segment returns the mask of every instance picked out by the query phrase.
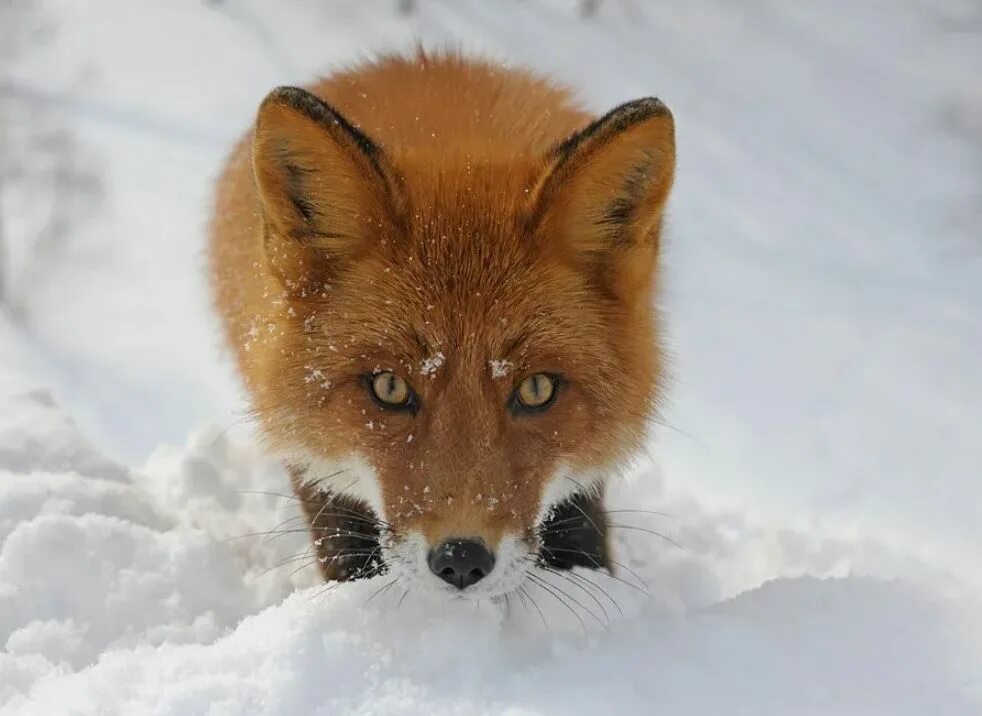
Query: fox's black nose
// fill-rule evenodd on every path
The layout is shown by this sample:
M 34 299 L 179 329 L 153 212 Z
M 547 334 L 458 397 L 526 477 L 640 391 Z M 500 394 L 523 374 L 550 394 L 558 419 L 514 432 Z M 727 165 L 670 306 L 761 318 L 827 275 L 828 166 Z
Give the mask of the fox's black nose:
M 435 575 L 459 589 L 463 589 L 483 579 L 494 567 L 494 556 L 482 542 L 468 539 L 456 539 L 446 541 L 430 551 L 428 558 L 429 568 Z

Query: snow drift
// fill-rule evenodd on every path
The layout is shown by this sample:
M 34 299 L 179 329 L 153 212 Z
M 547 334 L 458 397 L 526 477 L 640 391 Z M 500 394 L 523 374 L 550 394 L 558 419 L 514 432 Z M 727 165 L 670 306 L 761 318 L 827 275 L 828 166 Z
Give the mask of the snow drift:
M 617 500 L 666 510 L 687 528 L 672 530 L 682 548 L 647 543 L 648 534 L 626 531 L 619 543 L 623 582 L 586 572 L 601 589 L 558 581 L 573 609 L 541 590 L 503 604 L 427 601 L 379 579 L 337 586 L 311 585 L 291 593 L 291 562 L 274 565 L 305 548 L 302 535 L 291 543 L 259 534 L 289 516 L 289 501 L 278 498 L 287 481 L 276 469 L 213 431 L 200 432 L 185 448 L 160 448 L 142 471 L 131 471 L 98 455 L 43 390 L 5 394 L 0 405 L 0 697 L 3 713 L 468 714 L 723 713 L 737 703 L 751 713 L 973 714 L 982 706 L 982 616 L 956 581 L 830 576 L 863 573 L 869 563 L 925 576 L 926 568 L 899 558 L 882 545 L 757 527 L 736 515 L 706 514 L 688 498 L 660 494 L 655 479 L 621 487 Z M 770 580 L 734 596 L 742 584 Z

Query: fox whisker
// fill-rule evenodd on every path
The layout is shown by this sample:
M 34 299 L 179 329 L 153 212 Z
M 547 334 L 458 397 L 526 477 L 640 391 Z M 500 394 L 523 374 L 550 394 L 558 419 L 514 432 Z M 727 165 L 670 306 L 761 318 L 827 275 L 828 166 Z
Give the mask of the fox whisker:
M 530 573 L 526 577 L 541 589 L 552 596 L 566 608 L 578 621 L 585 634 L 589 633 L 586 624 L 578 612 L 570 605 L 570 601 L 576 602 L 561 590 L 557 588 L 540 577 Z M 600 623 L 603 624 L 595 614 L 579 605 Z

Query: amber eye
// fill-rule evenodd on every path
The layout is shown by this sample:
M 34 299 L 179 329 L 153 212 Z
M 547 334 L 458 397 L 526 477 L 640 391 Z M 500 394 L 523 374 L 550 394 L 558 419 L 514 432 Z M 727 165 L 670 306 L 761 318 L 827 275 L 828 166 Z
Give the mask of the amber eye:
M 370 389 L 373 398 L 382 408 L 403 408 L 410 409 L 414 407 L 414 393 L 406 381 L 396 374 L 390 371 L 384 371 L 371 376 Z
M 558 378 L 544 373 L 538 373 L 525 378 L 518 386 L 515 392 L 514 399 L 517 407 L 532 411 L 545 409 L 554 401 L 557 390 Z

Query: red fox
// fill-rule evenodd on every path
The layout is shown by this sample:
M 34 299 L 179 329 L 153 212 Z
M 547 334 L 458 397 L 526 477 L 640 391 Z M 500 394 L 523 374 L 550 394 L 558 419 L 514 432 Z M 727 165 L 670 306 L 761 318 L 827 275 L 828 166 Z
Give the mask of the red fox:
M 284 460 L 303 508 L 324 579 L 345 580 L 387 573 L 416 587 L 484 599 L 509 593 L 521 586 L 532 569 L 610 568 L 609 524 L 603 503 L 605 481 L 638 451 L 661 391 L 663 366 L 654 301 L 662 219 L 675 171 L 674 122 L 668 108 L 654 97 L 630 101 L 596 119 L 576 105 L 569 91 L 531 73 L 451 53 L 432 55 L 419 51 L 409 57 L 389 56 L 334 75 L 307 88 L 276 88 L 262 101 L 253 127 L 232 153 L 219 183 L 209 244 L 214 297 L 267 448 Z

